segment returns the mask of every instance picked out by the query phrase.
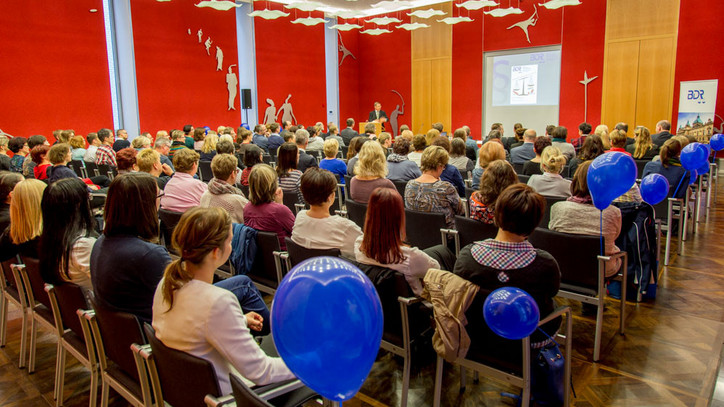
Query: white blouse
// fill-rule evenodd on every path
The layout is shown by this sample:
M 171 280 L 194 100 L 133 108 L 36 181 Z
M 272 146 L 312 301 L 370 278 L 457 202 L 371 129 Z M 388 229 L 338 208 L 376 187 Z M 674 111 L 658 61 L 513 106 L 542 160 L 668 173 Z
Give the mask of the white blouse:
M 336 248 L 340 249 L 342 256 L 351 259 L 355 259 L 355 240 L 362 235 L 362 230 L 353 221 L 336 215 L 321 219 L 309 217 L 307 211 L 303 210 L 297 214 L 293 228 L 291 240 L 298 244 L 309 249 L 331 249 Z

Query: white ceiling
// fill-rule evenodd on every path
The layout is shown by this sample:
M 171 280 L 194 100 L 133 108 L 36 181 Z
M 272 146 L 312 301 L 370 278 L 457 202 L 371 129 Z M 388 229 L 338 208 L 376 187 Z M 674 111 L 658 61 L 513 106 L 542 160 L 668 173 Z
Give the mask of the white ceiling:
M 409 1 L 405 0 L 357 0 L 353 1 L 345 0 L 317 0 L 311 1 L 289 0 L 271 0 L 271 1 L 284 4 L 299 3 L 317 3 L 316 11 L 321 11 L 330 16 L 334 15 L 344 18 L 357 18 L 383 14 L 404 10 L 409 10 L 413 8 L 425 7 L 430 5 L 448 2 L 449 0 L 413 0 Z M 306 12 L 297 9 L 297 14 Z

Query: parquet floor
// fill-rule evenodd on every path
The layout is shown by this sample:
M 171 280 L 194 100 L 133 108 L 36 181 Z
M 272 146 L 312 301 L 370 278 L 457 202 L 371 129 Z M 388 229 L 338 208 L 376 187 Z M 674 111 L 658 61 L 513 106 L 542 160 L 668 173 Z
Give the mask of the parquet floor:
M 684 245 L 682 254 L 674 257 L 670 265 L 661 269 L 656 301 L 626 304 L 626 336 L 616 334 L 618 321 L 617 302 L 609 299 L 605 316 L 601 362 L 592 364 L 594 319 L 581 315 L 580 305 L 574 302 L 570 304 L 574 310 L 573 381 L 577 396 L 572 404 L 579 407 L 616 406 L 707 406 L 717 380 L 724 333 L 724 232 L 724 194 L 717 205 L 712 205 L 708 221 L 700 223 L 698 234 L 691 236 Z M 52 406 L 53 383 L 56 342 L 52 333 L 40 329 L 36 373 L 29 375 L 26 369 L 17 369 L 20 334 L 19 311 L 11 306 L 8 327 L 8 345 L 0 350 L 0 406 Z M 394 406 L 399 404 L 402 361 L 382 351 L 367 380 L 356 398 L 343 405 L 348 406 Z M 459 395 L 460 373 L 446 364 L 442 406 L 514 406 L 513 400 L 500 397 L 500 391 L 517 391 L 511 387 L 482 377 L 478 384 L 473 383 L 472 373 L 468 372 L 466 393 Z M 431 406 L 434 376 L 434 359 L 413 365 L 409 401 L 409 406 Z M 88 404 L 89 374 L 72 357 L 68 357 L 64 399 L 67 406 L 83 406 Z M 125 402 L 113 393 L 110 406 L 126 406 Z

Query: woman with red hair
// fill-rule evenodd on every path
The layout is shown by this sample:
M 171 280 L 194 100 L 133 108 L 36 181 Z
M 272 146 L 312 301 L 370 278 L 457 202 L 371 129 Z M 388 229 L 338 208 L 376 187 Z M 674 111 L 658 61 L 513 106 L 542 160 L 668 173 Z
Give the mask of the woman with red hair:
M 419 296 L 422 291 L 422 280 L 429 268 L 451 270 L 455 261 L 454 256 L 450 250 L 441 245 L 422 250 L 404 244 L 405 236 L 405 213 L 402 198 L 396 190 L 382 187 L 378 187 L 370 194 L 363 235 L 357 238 L 355 245 L 355 258 L 360 263 L 384 267 L 397 271 L 403 274 L 414 293 Z

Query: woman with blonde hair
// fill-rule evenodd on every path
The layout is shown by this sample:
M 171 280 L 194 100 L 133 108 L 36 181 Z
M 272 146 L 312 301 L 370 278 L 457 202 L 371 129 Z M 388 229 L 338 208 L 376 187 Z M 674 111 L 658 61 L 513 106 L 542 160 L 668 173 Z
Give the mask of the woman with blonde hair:
M 608 126 L 604 124 L 599 124 L 595 129 L 594 134 L 598 135 L 601 139 L 605 150 L 609 150 L 611 147 L 609 136 L 609 130 Z
M 544 175 L 532 175 L 526 184 L 530 186 L 539 194 L 552 197 L 562 197 L 567 198 L 571 196 L 570 186 L 572 181 L 563 178 L 560 174 L 566 163 L 566 158 L 557 147 L 549 146 L 544 149 L 541 158 L 540 168 Z
M 325 141 L 323 150 L 325 158 L 319 162 L 319 167 L 328 171 L 334 174 L 341 184 L 345 184 L 344 176 L 347 172 L 347 166 L 343 160 L 336 157 L 339 149 L 339 140 L 329 137 Z
M 32 258 L 38 258 L 38 246 L 39 238 L 42 233 L 42 215 L 41 204 L 43 193 L 48 184 L 34 179 L 26 179 L 16 184 L 10 196 L 10 224 L 0 237 L 0 261 L 6 261 L 18 254 Z
M 395 189 L 395 185 L 390 180 L 386 178 L 388 171 L 386 158 L 382 146 L 378 143 L 372 143 L 368 142 L 363 145 L 358 155 L 359 159 L 355 165 L 354 170 L 355 175 L 350 181 L 350 195 L 353 200 L 360 203 L 367 203 L 370 195 L 374 189 L 379 187 Z
M 217 135 L 213 135 L 209 134 L 211 135 L 206 136 L 203 142 L 200 155 L 200 161 L 211 161 L 217 153 L 216 148 L 219 138 Z
M 244 313 L 236 296 L 228 290 L 212 284 L 216 268 L 225 263 L 231 254 L 232 228 L 230 216 L 222 208 L 193 208 L 183 215 L 174 231 L 172 239 L 173 245 L 182 255 L 167 266 L 153 297 L 153 325 L 156 337 L 169 347 L 207 360 L 214 367 L 222 394 L 231 392 L 229 374 L 241 375 L 258 386 L 295 378 L 280 358 L 267 356 L 252 337 L 251 330 L 261 331 L 265 319 L 255 311 Z
M 454 216 L 464 214 L 463 206 L 457 191 L 451 183 L 440 179 L 441 175 L 445 168 L 449 158 L 447 151 L 442 147 L 433 145 L 427 148 L 423 154 L 421 160 L 422 176 L 407 183 L 405 190 L 405 204 L 406 208 L 417 211 L 443 213 L 445 216 L 447 227 L 455 229 Z
M 291 237 L 295 219 L 294 215 L 289 208 L 283 205 L 283 191 L 278 185 L 277 174 L 273 168 L 266 164 L 256 164 L 249 174 L 249 202 L 243 209 L 245 225 L 258 230 L 276 233 L 282 250 L 286 250 L 285 237 Z
M 145 136 L 141 135 L 133 139 L 130 146 L 138 151 L 148 148 L 151 148 L 151 139 Z
M 496 160 L 506 160 L 506 152 L 502 144 L 496 141 L 488 141 L 478 150 L 478 166 L 473 170 L 472 179 L 472 188 L 476 189 L 479 188 L 481 178 L 485 170 L 490 163 Z

